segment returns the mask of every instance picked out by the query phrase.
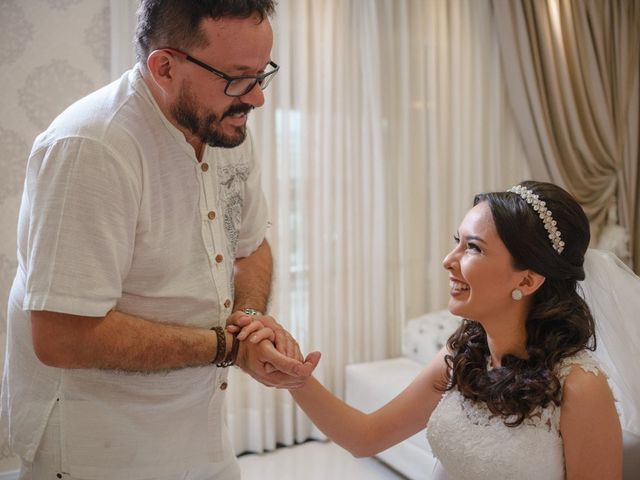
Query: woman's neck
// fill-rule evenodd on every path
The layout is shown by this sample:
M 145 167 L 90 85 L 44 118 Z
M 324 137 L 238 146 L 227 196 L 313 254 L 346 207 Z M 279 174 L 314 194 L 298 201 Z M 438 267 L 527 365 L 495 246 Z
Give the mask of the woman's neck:
M 492 322 L 487 325 L 483 324 L 487 337 L 487 341 L 491 357 L 490 363 L 493 368 L 497 368 L 501 366 L 502 359 L 505 355 L 510 354 L 520 358 L 528 358 L 526 347 L 526 330 L 525 326 L 526 320 L 526 315 L 518 315 Z

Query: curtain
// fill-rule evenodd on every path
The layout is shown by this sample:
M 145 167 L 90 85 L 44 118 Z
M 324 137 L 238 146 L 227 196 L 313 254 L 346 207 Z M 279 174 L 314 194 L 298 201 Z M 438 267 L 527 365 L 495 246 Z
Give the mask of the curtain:
M 639 173 L 640 49 L 640 3 L 623 0 L 590 0 L 570 1 L 548 0 L 524 1 L 492 0 L 507 87 L 516 122 L 534 177 L 541 180 L 548 180 L 565 186 L 583 206 L 592 224 L 592 233 L 596 240 L 600 237 L 600 245 L 610 248 L 640 272 L 640 186 Z
M 323 354 L 318 373 L 321 381 L 340 397 L 343 393 L 343 370 L 347 363 L 387 358 L 398 354 L 404 319 L 447 306 L 448 282 L 440 261 L 453 245 L 452 237 L 476 192 L 506 188 L 529 176 L 504 93 L 498 48 L 488 2 L 399 0 L 280 0 L 274 24 L 275 42 L 272 59 L 283 66 L 266 93 L 266 105 L 252 113 L 251 127 L 262 166 L 264 187 L 270 208 L 272 225 L 269 236 L 275 258 L 274 291 L 270 312 L 299 340 L 304 351 L 320 350 Z M 285 392 L 265 388 L 234 369 L 228 392 L 228 417 L 236 451 L 264 451 L 312 438 L 322 438 Z

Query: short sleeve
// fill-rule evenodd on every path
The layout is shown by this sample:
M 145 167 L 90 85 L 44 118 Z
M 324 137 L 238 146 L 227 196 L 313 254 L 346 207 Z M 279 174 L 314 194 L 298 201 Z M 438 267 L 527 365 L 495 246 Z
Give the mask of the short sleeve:
M 32 153 L 27 171 L 27 187 L 29 208 L 28 227 L 29 231 L 26 258 L 26 293 L 23 306 L 24 310 L 46 310 L 85 316 L 103 316 L 114 306 L 121 295 L 123 281 L 131 265 L 140 197 L 139 176 L 134 168 L 98 141 L 84 138 L 65 138 Z
M 251 135 L 248 131 L 247 139 L 249 152 L 248 153 L 252 167 L 245 184 L 245 187 L 242 212 L 242 219 L 240 229 L 236 257 L 240 258 L 248 256 L 256 250 L 264 240 L 268 223 L 268 213 L 266 201 L 261 185 L 261 173 L 260 164 L 256 159 L 254 147 Z
M 557 375 L 561 385 L 564 385 L 566 378 L 574 367 L 579 367 L 586 372 L 591 373 L 597 376 L 601 373 L 603 373 L 596 359 L 585 350 L 583 350 L 570 357 L 568 357 L 562 360 L 557 368 Z

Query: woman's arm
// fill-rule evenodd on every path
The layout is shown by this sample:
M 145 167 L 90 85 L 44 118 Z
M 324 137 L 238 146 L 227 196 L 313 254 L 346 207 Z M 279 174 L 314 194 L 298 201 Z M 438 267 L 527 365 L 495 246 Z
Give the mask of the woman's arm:
M 303 388 L 290 391 L 291 395 L 319 429 L 325 433 L 330 439 L 357 457 L 371 456 L 396 444 L 416 433 L 425 427 L 442 394 L 435 386 L 446 385 L 446 365 L 444 361 L 446 350 L 442 349 L 409 386 L 391 401 L 373 413 L 366 414 L 349 406 L 332 394 L 312 377 Z
M 622 478 L 622 433 L 612 394 L 609 388 L 605 375 L 600 372 L 597 376 L 578 367 L 574 367 L 565 380 L 561 409 L 560 431 L 563 439 L 566 474 L 566 480 L 581 479 L 618 480 Z

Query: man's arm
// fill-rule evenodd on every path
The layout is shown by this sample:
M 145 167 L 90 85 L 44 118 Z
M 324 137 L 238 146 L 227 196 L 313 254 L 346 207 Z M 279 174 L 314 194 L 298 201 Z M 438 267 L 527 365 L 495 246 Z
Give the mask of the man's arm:
M 88 317 L 45 311 L 31 311 L 33 347 L 37 356 L 46 365 L 61 368 L 93 368 L 148 372 L 169 369 L 174 369 L 211 363 L 215 359 L 217 348 L 217 337 L 213 330 L 155 322 L 113 310 L 103 317 Z M 226 351 L 231 347 L 231 335 L 227 332 Z
M 211 364 L 217 353 L 217 337 L 215 332 L 207 329 L 154 322 L 113 310 L 104 317 L 85 317 L 46 311 L 31 311 L 33 347 L 40 361 L 46 365 L 59 368 L 88 368 L 111 369 L 139 372 L 149 372 Z M 302 363 L 278 353 L 268 340 L 260 341 L 261 335 L 258 331 L 258 342 L 242 342 L 238 356 L 238 365 L 263 383 L 284 388 L 297 388 L 304 383 L 315 366 Z M 232 335 L 225 331 L 225 358 L 232 346 Z M 279 372 L 272 373 L 264 370 L 267 363 L 276 367 Z
M 235 263 L 234 280 L 235 295 L 234 306 L 234 314 L 228 318 L 227 323 L 231 331 L 235 331 L 232 325 L 245 325 L 239 320 L 239 311 L 248 308 L 265 313 L 267 306 L 271 289 L 272 271 L 272 265 L 273 261 L 269 244 L 266 239 L 262 243 L 253 253 L 246 257 L 237 259 Z M 304 361 L 303 356 L 296 341 L 273 317 L 264 315 L 255 317 L 265 326 L 272 329 L 275 334 L 274 344 L 277 351 L 289 357 Z
M 233 310 L 236 311 L 250 308 L 262 312 L 266 311 L 271 289 L 272 273 L 273 260 L 270 247 L 266 238 L 259 247 L 247 257 L 236 259 L 234 273 L 234 285 L 235 291 L 234 306 Z

